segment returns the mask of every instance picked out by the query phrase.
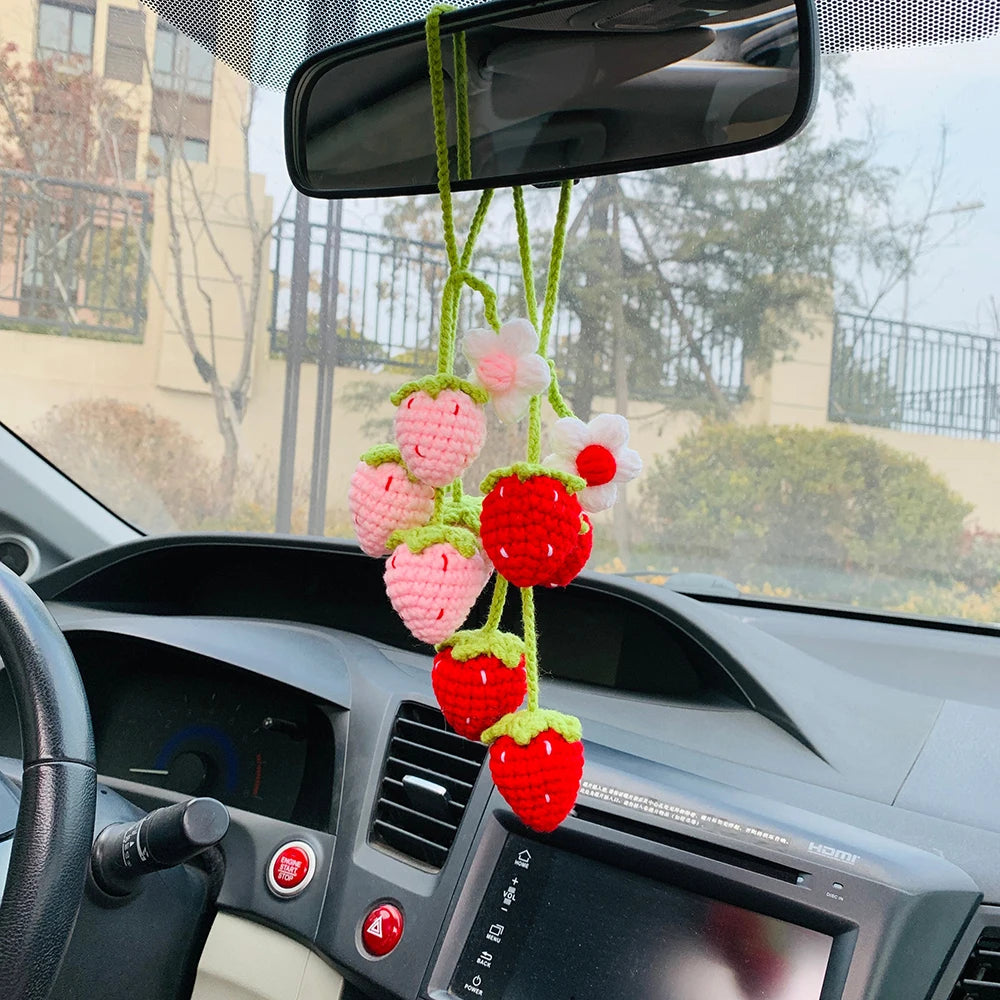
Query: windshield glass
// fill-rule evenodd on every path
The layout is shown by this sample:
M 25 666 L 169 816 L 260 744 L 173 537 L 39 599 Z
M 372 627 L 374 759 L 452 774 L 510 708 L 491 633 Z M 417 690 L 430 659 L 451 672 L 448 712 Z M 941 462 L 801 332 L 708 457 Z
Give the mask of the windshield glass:
M 598 514 L 591 568 L 675 586 L 995 621 L 1000 619 L 1000 304 L 996 274 L 1000 189 L 996 144 L 988 135 L 1000 66 L 1000 40 L 825 57 L 817 112 L 803 134 L 782 148 L 749 156 L 578 183 L 551 350 L 563 392 L 578 417 L 625 413 L 645 467 L 609 513 Z M 0 43 L 0 420 L 121 516 L 147 532 L 220 530 L 352 535 L 346 488 L 361 451 L 391 436 L 391 391 L 432 366 L 445 265 L 436 198 L 311 202 L 290 190 L 280 142 L 283 94 L 256 86 L 131 0 L 14 0 L 6 3 Z M 473 268 L 496 287 L 505 318 L 525 314 L 510 196 L 498 193 Z M 473 493 L 485 472 L 523 454 L 522 428 L 491 424 L 486 448 L 465 479 Z M 537 239 L 536 275 L 542 281 L 557 191 L 527 193 Z M 476 302 L 465 296 L 460 330 L 483 322 Z M 458 227 L 466 230 L 476 198 L 459 196 Z M 288 363 L 289 344 L 304 343 L 302 365 Z

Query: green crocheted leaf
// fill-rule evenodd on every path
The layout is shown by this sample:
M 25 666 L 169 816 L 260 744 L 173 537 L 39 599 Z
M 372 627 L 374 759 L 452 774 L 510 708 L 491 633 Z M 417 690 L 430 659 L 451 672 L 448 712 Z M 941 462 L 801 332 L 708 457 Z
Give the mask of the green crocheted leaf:
M 578 742 L 582 737 L 582 728 L 579 719 L 553 710 L 538 709 L 514 712 L 504 716 L 494 725 L 482 733 L 481 740 L 484 744 L 491 744 L 501 736 L 509 736 L 517 745 L 525 746 L 540 733 L 550 729 L 560 734 L 568 742 Z
M 524 642 L 520 637 L 511 633 L 482 629 L 457 631 L 453 636 L 436 648 L 449 648 L 455 661 L 464 662 L 483 655 L 493 655 L 512 670 L 520 665 L 524 655 Z
M 450 374 L 437 374 L 425 376 L 418 380 L 406 383 L 390 396 L 390 401 L 397 406 L 410 395 L 420 391 L 425 392 L 435 400 L 441 392 L 449 389 L 463 392 L 478 404 L 485 404 L 489 397 L 487 391 L 476 386 L 466 380 Z
M 482 498 L 464 495 L 460 501 L 445 500 L 442 509 L 442 518 L 445 524 L 463 526 L 478 536 L 480 532 L 480 523 L 482 503 Z
M 420 481 L 408 469 L 397 446 L 393 444 L 384 443 L 372 447 L 360 456 L 360 460 L 370 466 L 375 467 L 391 462 L 397 464 L 404 469 L 409 480 L 416 483 Z
M 404 542 L 413 554 L 418 554 L 433 545 L 441 543 L 450 543 L 464 558 L 471 558 L 478 551 L 478 541 L 476 536 L 466 528 L 451 525 L 431 524 L 423 527 L 393 532 L 387 542 L 387 546 L 391 551 Z
M 543 476 L 557 480 L 563 483 L 571 494 L 578 492 L 587 486 L 586 481 L 581 477 L 570 474 L 535 463 L 522 462 L 491 471 L 482 482 L 480 488 L 484 494 L 488 493 L 499 480 L 510 476 L 515 475 L 523 482 L 537 476 Z

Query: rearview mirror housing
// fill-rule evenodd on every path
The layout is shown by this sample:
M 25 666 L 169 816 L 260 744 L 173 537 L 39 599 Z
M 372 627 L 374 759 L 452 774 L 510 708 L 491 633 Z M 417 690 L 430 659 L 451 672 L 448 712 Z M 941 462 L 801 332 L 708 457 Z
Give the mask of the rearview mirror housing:
M 455 159 L 453 38 L 459 31 L 465 34 L 472 177 L 452 182 L 456 191 L 550 182 L 713 159 L 766 149 L 790 139 L 809 118 L 817 84 L 817 34 L 813 0 L 600 0 L 596 2 L 502 0 L 448 13 L 441 19 L 452 163 Z M 429 193 L 436 190 L 436 162 L 424 25 L 420 22 L 361 39 L 313 56 L 292 75 L 285 100 L 286 157 L 291 180 L 302 193 L 319 198 L 370 197 Z

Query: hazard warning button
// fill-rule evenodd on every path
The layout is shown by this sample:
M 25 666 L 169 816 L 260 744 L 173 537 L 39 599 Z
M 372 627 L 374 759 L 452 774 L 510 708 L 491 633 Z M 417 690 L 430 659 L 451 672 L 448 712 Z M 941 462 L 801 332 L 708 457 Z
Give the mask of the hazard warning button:
M 378 957 L 382 957 L 388 954 L 396 947 L 403 933 L 404 920 L 401 911 L 393 904 L 385 903 L 373 908 L 364 919 L 361 926 L 362 945 L 369 954 Z

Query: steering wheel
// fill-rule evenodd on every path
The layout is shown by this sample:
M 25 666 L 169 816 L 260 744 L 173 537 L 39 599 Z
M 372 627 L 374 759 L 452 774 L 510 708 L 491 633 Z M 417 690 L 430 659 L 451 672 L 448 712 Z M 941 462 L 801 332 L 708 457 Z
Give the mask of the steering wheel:
M 0 903 L 0 997 L 11 1000 L 43 1000 L 48 996 L 67 946 L 82 898 L 93 836 L 96 799 L 96 771 L 94 741 L 86 698 L 75 660 L 55 621 L 35 593 L 6 567 L 0 566 L 0 653 L 12 686 L 22 735 L 23 774 L 19 809 L 6 883 Z

